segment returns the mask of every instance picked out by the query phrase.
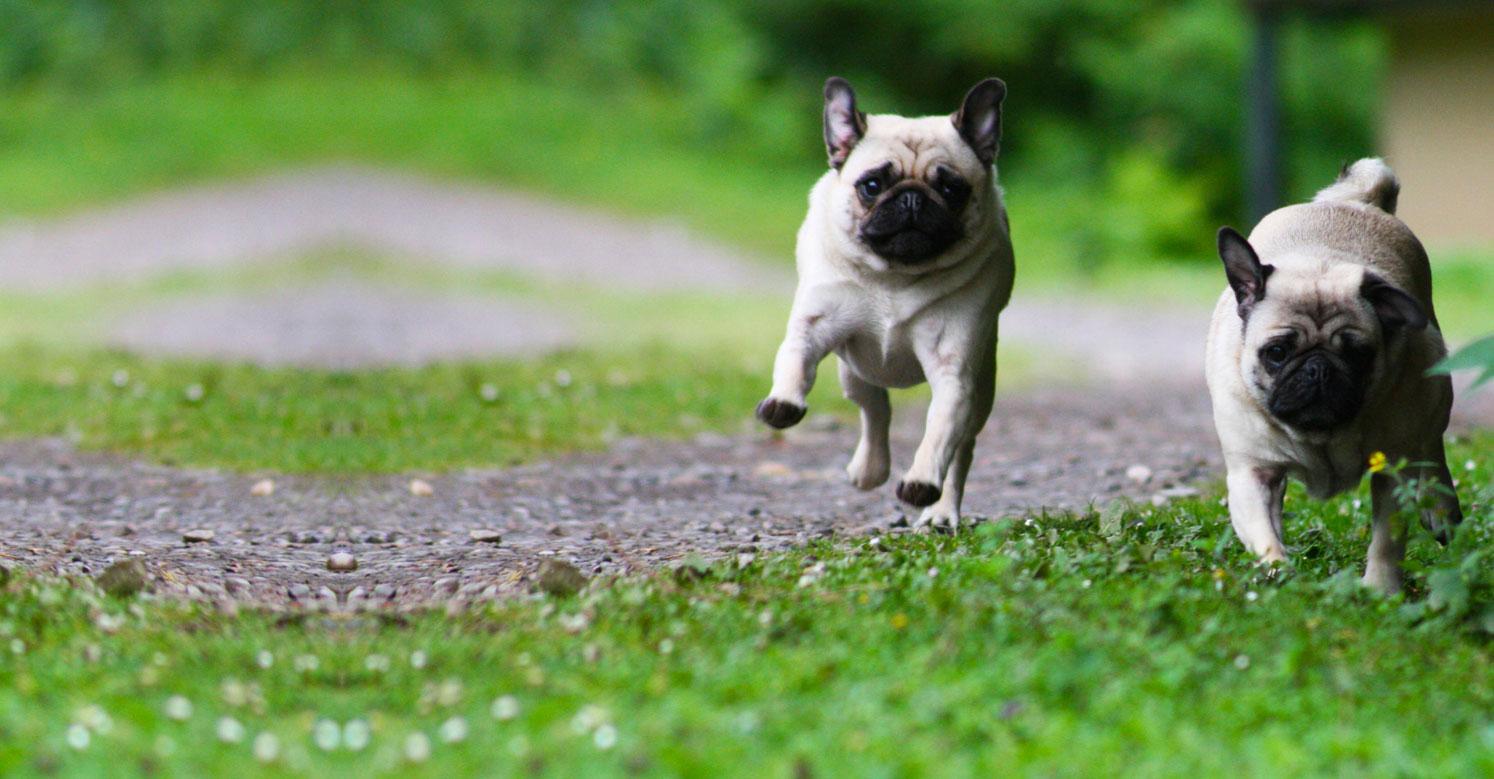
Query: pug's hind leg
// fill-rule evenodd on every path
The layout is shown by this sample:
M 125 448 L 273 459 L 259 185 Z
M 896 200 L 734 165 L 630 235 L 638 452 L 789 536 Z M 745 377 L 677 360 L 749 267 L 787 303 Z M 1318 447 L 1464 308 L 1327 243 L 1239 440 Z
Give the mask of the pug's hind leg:
M 842 359 L 838 368 L 844 396 L 860 407 L 861 435 L 855 451 L 846 469 L 851 484 L 862 490 L 870 490 L 886 482 L 890 472 L 889 428 L 891 419 L 891 409 L 887 389 L 869 383 L 857 376 Z
M 1401 511 L 1394 494 L 1394 481 L 1382 474 L 1373 474 L 1371 481 L 1371 492 L 1373 517 L 1371 542 L 1369 547 L 1363 583 L 1387 595 L 1395 594 L 1401 590 L 1403 581 L 1401 566 L 1406 551 L 1407 525 L 1405 514 Z
M 1281 515 L 1285 484 L 1285 475 L 1270 469 L 1250 467 L 1229 467 L 1227 478 L 1229 511 L 1232 525 L 1243 544 L 1264 563 L 1282 562 L 1287 558 L 1281 534 Z
M 961 507 L 965 482 L 972 462 L 975 442 L 971 437 L 959 450 L 947 473 L 940 498 L 935 504 L 924 509 L 914 526 L 916 528 L 928 527 L 935 530 L 957 531 L 961 524 Z

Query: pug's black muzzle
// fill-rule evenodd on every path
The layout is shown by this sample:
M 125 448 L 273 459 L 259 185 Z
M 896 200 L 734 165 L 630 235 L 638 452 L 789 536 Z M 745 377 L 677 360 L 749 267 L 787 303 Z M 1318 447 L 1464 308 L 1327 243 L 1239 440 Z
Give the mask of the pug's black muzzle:
M 1282 368 L 1269 399 L 1269 410 L 1277 418 L 1291 427 L 1307 431 L 1322 432 L 1337 428 L 1351 421 L 1358 415 L 1364 400 L 1363 382 L 1345 361 L 1329 352 L 1313 350 L 1297 357 Z
M 861 239 L 879 255 L 889 260 L 911 264 L 927 261 L 941 254 L 959 239 L 962 233 L 957 217 L 937 198 L 919 186 L 911 185 L 890 190 L 881 200 L 863 224 L 860 231 Z

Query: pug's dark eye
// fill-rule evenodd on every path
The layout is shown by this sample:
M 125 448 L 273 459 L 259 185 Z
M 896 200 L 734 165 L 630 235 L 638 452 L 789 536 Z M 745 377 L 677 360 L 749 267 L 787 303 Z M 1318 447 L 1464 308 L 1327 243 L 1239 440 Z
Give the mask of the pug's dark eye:
M 857 190 L 861 197 L 869 201 L 875 199 L 882 191 L 882 183 L 880 179 L 876 177 L 873 177 L 862 180 L 857 186 Z
M 1261 353 L 1262 359 L 1270 366 L 1278 366 L 1285 362 L 1290 353 L 1288 347 L 1280 343 L 1274 343 L 1266 346 Z

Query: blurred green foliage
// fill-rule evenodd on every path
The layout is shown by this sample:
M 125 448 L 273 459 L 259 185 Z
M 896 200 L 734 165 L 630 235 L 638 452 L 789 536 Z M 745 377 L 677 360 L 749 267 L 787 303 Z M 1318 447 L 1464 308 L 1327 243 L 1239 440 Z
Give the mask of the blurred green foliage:
M 0 88 L 39 84 L 86 90 L 130 80 L 201 71 L 239 75 L 336 69 L 432 75 L 499 71 L 595 92 L 679 104 L 685 126 L 670 129 L 692 144 L 779 165 L 817 163 L 819 84 L 831 73 L 851 78 L 869 111 L 948 113 L 970 83 L 997 74 L 1011 84 L 1003 170 L 1041 188 L 1048 250 L 1082 265 L 1136 252 L 1137 240 L 1156 256 L 1207 256 L 1212 226 L 1240 212 L 1240 145 L 1249 21 L 1237 0 L 1007 0 L 910 0 L 893 4 L 874 0 L 439 0 L 417 4 L 390 0 L 0 0 Z M 1328 180 L 1341 161 L 1374 151 L 1372 124 L 1384 46 L 1372 25 L 1336 17 L 1333 21 L 1291 20 L 1283 39 L 1283 79 L 1292 195 L 1300 197 Z

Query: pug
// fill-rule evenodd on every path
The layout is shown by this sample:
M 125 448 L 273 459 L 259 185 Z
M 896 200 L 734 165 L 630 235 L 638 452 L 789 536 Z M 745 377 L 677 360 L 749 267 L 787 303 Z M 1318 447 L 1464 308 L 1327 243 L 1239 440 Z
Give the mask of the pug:
M 932 396 L 923 437 L 895 492 L 901 501 L 923 509 L 915 525 L 953 530 L 959 528 L 961 501 L 977 435 L 989 416 L 994 400 L 998 316 L 1010 298 L 1014 275 L 1013 249 L 994 163 L 998 154 L 1005 83 L 992 77 L 972 87 L 953 115 L 916 118 L 862 113 L 849 83 L 830 77 L 824 88 L 823 131 L 830 167 L 810 191 L 808 213 L 797 235 L 798 284 L 784 339 L 775 359 L 770 394 L 755 408 L 758 419 L 777 429 L 799 423 L 821 359 L 836 353 L 843 394 L 860 407 L 861 437 L 846 469 L 851 484 L 866 491 L 885 483 L 890 471 L 888 390 L 929 382 Z
M 1454 396 L 1449 377 L 1426 375 L 1446 351 L 1433 308 L 1431 275 L 1427 255 L 1412 231 L 1394 215 L 1400 183 L 1381 159 L 1367 158 L 1353 163 L 1311 202 L 1284 207 L 1265 216 L 1247 239 L 1227 226 L 1218 231 L 1218 250 L 1229 283 L 1214 311 L 1206 350 L 1206 371 L 1216 428 L 1227 469 L 1228 502 L 1232 525 L 1244 545 L 1265 563 L 1285 560 L 1281 508 L 1287 478 L 1299 479 L 1314 498 L 1325 498 L 1357 486 L 1376 452 L 1395 462 L 1404 457 L 1413 465 L 1399 476 L 1430 484 L 1433 506 L 1420 519 L 1442 539 L 1462 517 L 1442 444 Z M 1390 474 L 1375 472 L 1371 478 L 1373 525 L 1363 583 L 1387 593 L 1400 590 L 1407 533 Z

